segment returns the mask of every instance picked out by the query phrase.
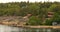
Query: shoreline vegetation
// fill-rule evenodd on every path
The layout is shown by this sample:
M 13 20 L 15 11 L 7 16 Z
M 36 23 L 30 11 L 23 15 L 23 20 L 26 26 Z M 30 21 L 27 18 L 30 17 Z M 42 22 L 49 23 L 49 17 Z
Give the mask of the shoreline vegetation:
M 42 2 L 29 3 L 29 1 L 28 2 L 14 2 L 14 3 L 12 2 L 12 3 L 0 3 L 0 24 L 3 24 L 3 25 L 8 25 L 8 26 L 22 26 L 22 27 L 31 27 L 31 28 L 44 28 L 45 27 L 45 28 L 50 28 L 51 27 L 51 28 L 60 28 L 60 2 L 44 2 L 43 4 Z M 42 25 L 45 25 L 45 26 L 42 26 Z M 25 24 L 26 26 L 24 26 Z M 30 24 L 31 26 L 29 26 Z M 38 25 L 39 25 L 39 26 Z M 40 26 L 41 25 L 41 26 Z

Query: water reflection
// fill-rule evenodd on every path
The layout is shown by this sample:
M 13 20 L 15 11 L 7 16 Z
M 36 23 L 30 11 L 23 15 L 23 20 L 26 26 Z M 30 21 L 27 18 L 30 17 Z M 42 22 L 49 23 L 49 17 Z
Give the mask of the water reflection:
M 38 29 L 28 28 L 23 28 L 13 27 L 2 25 L 0 25 L 0 32 L 60 32 L 60 29 L 46 29 L 42 28 Z
M 53 29 L 53 32 L 60 32 L 60 29 Z

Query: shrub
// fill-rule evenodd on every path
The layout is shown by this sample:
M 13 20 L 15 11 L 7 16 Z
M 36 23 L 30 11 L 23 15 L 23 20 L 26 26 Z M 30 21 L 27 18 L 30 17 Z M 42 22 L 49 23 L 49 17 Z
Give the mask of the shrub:
M 33 17 L 30 17 L 29 22 L 28 20 L 29 25 L 40 25 L 41 23 L 40 19 L 35 16 L 31 16 Z
M 52 25 L 52 21 L 53 22 L 50 18 L 49 20 L 47 19 L 45 23 L 45 25 Z

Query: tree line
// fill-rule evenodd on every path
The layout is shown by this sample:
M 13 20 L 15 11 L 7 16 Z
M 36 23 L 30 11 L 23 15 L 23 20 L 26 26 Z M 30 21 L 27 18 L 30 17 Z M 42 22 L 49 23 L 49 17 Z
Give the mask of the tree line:
M 39 24 L 40 19 L 39 21 L 37 20 L 41 18 L 41 21 L 44 21 L 42 19 L 44 16 L 45 14 L 45 17 L 48 17 L 48 12 L 54 12 L 54 17 L 50 20 L 53 20 L 48 23 L 48 24 L 53 21 L 58 21 L 59 24 L 60 20 L 60 2 L 43 2 L 45 3 L 39 2 L 32 3 L 28 2 L 14 2 L 10 3 L 0 3 L 0 16 L 6 16 L 4 15 L 9 16 L 24 16 L 28 14 L 32 14 L 32 16 L 34 16 L 38 17 L 36 21 L 38 21 Z M 33 17 L 32 17 L 32 18 L 36 19 Z
M 0 3 L 0 16 L 9 15 L 14 15 L 12 16 L 16 15 L 19 16 L 23 16 L 30 13 L 31 14 L 35 16 L 37 15 L 46 14 L 46 12 L 51 11 L 55 12 L 59 12 L 60 8 L 60 3 L 58 2 L 52 2 L 54 3 L 50 2 L 43 2 L 45 3 L 37 2 L 33 3 L 25 2 L 13 2 L 15 3 L 11 2 L 13 3 Z

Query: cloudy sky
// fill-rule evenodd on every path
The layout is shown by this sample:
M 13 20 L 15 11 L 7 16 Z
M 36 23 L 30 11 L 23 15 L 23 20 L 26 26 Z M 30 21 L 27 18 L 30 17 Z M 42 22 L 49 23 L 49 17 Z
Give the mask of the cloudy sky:
M 28 0 L 0 0 L 0 3 L 4 3 L 13 2 L 17 2 L 26 1 L 27 3 Z M 41 2 L 39 1 L 45 2 L 43 1 L 47 2 L 48 0 L 29 0 L 30 3 L 31 2 Z M 49 0 L 51 2 L 57 1 L 60 2 L 60 0 Z

